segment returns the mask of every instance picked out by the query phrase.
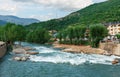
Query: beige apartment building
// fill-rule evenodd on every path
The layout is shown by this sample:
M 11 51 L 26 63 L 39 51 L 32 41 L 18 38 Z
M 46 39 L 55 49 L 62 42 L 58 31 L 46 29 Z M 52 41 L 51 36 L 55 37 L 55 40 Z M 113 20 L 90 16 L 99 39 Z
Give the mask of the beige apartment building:
M 109 32 L 109 34 L 114 36 L 115 35 L 120 33 L 120 23 L 115 23 L 113 24 L 107 24 L 107 28 Z

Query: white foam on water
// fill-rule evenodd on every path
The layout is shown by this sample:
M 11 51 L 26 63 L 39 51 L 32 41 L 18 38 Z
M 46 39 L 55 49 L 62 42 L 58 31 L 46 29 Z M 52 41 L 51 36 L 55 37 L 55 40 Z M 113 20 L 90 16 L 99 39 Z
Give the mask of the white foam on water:
M 91 54 L 87 55 L 89 54 L 83 54 L 85 53 L 80 54 L 76 54 L 63 52 L 59 50 L 55 50 L 55 49 L 44 46 L 33 46 L 33 48 L 35 48 L 38 52 L 39 50 L 40 55 L 35 56 L 37 55 L 32 55 L 29 57 L 30 61 L 39 62 L 44 62 L 59 63 L 69 63 L 73 65 L 78 65 L 86 63 L 99 64 L 105 64 L 109 65 L 113 64 L 111 62 L 116 58 L 120 58 L 120 57 L 116 56 L 107 56 L 103 55 Z
M 99 64 L 105 64 L 109 65 L 113 64 L 111 62 L 116 58 L 120 58 L 120 57 L 116 56 L 109 56 L 94 54 L 88 54 L 90 55 L 86 54 L 81 53 L 83 54 L 75 54 L 63 52 L 59 50 L 55 50 L 55 49 L 44 46 L 37 46 L 39 45 L 35 46 L 34 45 L 31 47 L 35 48 L 38 52 L 39 50 L 40 55 L 38 56 L 39 55 L 35 56 L 37 55 L 32 55 L 29 57 L 30 61 L 39 62 L 44 62 L 59 63 L 69 63 L 73 65 L 78 65 L 86 63 Z M 30 44 L 24 43 L 28 45 Z
M 74 60 L 77 59 L 79 60 L 78 58 L 72 58 L 59 56 L 58 55 L 56 56 L 51 56 L 47 57 L 39 56 L 30 56 L 30 60 L 36 62 L 46 62 L 59 63 L 69 63 L 73 65 L 75 64 L 78 65 L 83 63 L 86 62 L 85 59 L 80 59 L 81 60 L 79 61 Z
M 55 52 L 59 52 L 58 53 L 54 55 L 42 56 L 43 55 L 37 56 L 31 56 L 28 58 L 32 61 L 37 62 L 44 62 L 59 63 L 69 63 L 73 65 L 78 65 L 86 63 L 86 62 L 96 64 L 104 64 L 111 65 L 112 63 L 111 62 L 116 58 L 120 58 L 120 57 L 114 56 L 107 56 L 103 55 L 91 54 L 87 55 L 89 54 L 76 54 L 68 53 L 60 51 L 56 51 L 52 49 L 44 47 L 43 46 L 43 50 L 40 52 L 44 53 L 48 53 L 47 54 Z
M 49 48 L 42 46 L 38 47 L 32 47 L 39 51 L 39 53 L 49 53 L 56 52 L 56 50 L 51 49 L 53 48 Z

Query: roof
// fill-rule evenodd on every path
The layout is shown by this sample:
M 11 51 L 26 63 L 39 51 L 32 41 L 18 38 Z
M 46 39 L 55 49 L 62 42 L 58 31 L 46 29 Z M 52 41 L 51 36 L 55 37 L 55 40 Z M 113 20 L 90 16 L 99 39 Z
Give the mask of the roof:
M 120 22 L 111 22 L 107 23 L 104 23 L 105 26 L 116 25 L 120 24 Z

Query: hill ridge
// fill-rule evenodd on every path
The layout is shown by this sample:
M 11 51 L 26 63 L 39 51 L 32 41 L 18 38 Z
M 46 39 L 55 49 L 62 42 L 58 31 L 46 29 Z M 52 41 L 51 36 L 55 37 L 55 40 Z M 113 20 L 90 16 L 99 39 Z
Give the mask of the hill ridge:
M 9 22 L 12 23 L 23 25 L 28 25 L 33 23 L 37 23 L 41 21 L 38 20 L 33 18 L 21 18 L 16 16 L 10 15 L 0 15 L 0 20 L 5 22 L 7 22 L 3 24 L 5 24 Z
M 30 29 L 34 29 L 38 27 L 46 28 L 50 30 L 53 29 L 60 30 L 58 29 L 63 29 L 68 26 L 74 24 L 87 25 L 99 23 L 103 23 L 114 22 L 120 21 L 120 1 L 118 0 L 110 0 L 103 2 L 94 4 L 87 7 L 83 9 L 77 11 L 70 14 L 65 17 L 58 19 L 54 19 L 43 22 L 37 23 L 29 25 L 28 29 L 29 28 Z

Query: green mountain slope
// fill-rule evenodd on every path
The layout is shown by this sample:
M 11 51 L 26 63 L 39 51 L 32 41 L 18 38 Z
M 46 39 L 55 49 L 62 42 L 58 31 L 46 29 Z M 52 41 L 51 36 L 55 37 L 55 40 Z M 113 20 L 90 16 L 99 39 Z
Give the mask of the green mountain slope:
M 46 28 L 52 30 L 50 29 L 55 29 L 57 30 L 62 29 L 68 26 L 74 24 L 78 24 L 76 23 L 83 25 L 81 24 L 88 25 L 98 23 L 102 23 L 115 22 L 120 21 L 120 0 L 108 0 L 108 1 L 100 3 L 94 4 L 90 6 L 76 12 L 72 13 L 69 15 L 65 17 L 59 19 L 55 19 L 43 22 L 37 23 L 32 24 L 27 26 L 29 29 L 33 29 L 39 27 Z

